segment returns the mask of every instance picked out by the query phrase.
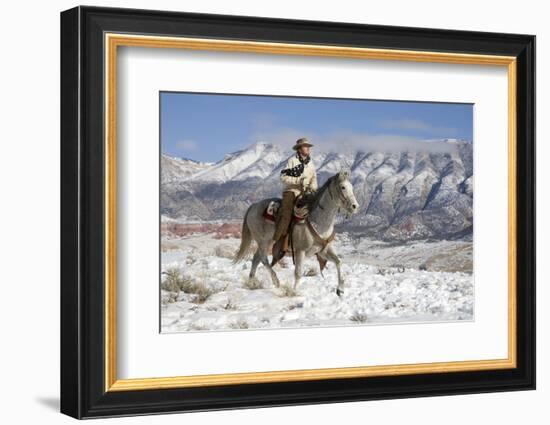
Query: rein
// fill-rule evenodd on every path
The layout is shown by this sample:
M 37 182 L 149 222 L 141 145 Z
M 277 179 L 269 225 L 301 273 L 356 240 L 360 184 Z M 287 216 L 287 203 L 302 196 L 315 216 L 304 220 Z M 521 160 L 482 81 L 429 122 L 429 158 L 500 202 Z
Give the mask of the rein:
M 332 233 L 327 239 L 323 239 L 313 226 L 309 219 L 307 217 L 306 222 L 308 228 L 314 237 L 315 240 L 322 245 L 322 251 L 326 248 L 328 244 L 334 240 L 335 236 L 335 230 L 333 229 Z
M 335 232 L 334 227 L 330 236 L 326 239 L 321 236 L 313 226 L 308 216 L 304 220 L 307 226 L 315 241 L 322 246 L 321 252 L 325 250 L 328 245 L 335 239 Z M 292 231 L 295 224 L 293 220 L 289 231 L 290 245 L 292 256 L 293 264 L 295 264 L 294 242 L 292 236 Z M 331 187 L 333 182 L 329 182 L 329 186 L 327 188 L 330 198 L 334 200 L 335 196 L 332 192 Z M 321 267 L 321 272 L 327 262 L 323 260 L 317 254 L 319 262 Z M 321 203 L 323 199 L 319 199 L 317 206 L 322 210 L 326 209 Z M 347 202 L 340 192 L 338 195 L 339 200 L 343 203 Z
M 341 204 L 348 205 L 350 205 L 350 203 L 348 199 L 344 197 L 341 191 L 338 191 L 338 199 L 340 200 Z M 332 184 L 330 184 L 327 189 L 332 200 L 333 199 L 334 201 L 335 196 L 332 192 L 331 188 Z M 350 215 L 349 211 L 347 212 L 346 213 L 346 218 L 348 218 L 349 220 Z
M 308 215 L 304 220 L 310 232 L 313 236 L 316 242 L 322 246 L 321 252 L 325 250 L 329 243 L 335 239 L 335 233 L 334 228 L 331 235 L 327 239 L 323 239 L 321 236 L 313 226 Z M 293 233 L 293 228 L 296 223 L 292 220 L 289 232 L 289 241 L 293 264 L 295 264 L 295 258 L 294 243 L 292 235 Z M 318 255 L 318 259 L 322 270 L 327 261 L 323 261 Z M 321 204 L 322 198 L 317 205 L 322 211 L 324 208 Z M 327 189 L 332 199 L 332 195 L 330 191 L 330 185 Z
M 339 190 L 337 198 L 344 204 L 349 204 L 349 201 L 344 197 L 343 196 L 341 192 Z M 332 192 L 331 188 L 332 186 L 332 181 L 328 188 L 329 196 L 330 194 L 332 200 L 333 198 L 334 200 L 335 196 Z
M 335 232 L 334 228 L 331 235 L 327 239 L 323 239 L 313 226 L 308 217 L 305 221 L 310 231 L 314 238 L 322 247 L 320 252 L 324 251 L 329 244 L 335 239 Z M 292 235 L 292 231 L 295 224 L 293 221 L 290 228 L 289 233 L 290 250 L 291 250 L 293 264 L 295 265 L 295 258 L 294 243 Z M 323 260 L 319 255 L 319 253 L 316 253 L 321 269 L 321 274 L 323 270 L 327 260 Z
M 319 243 L 322 247 L 322 252 L 326 248 L 329 243 L 333 241 L 335 237 L 335 233 L 334 228 L 332 233 L 329 237 L 325 239 L 321 237 L 321 236 L 313 226 L 308 216 L 305 221 L 309 229 L 317 243 Z M 332 200 L 334 200 L 334 196 L 331 189 L 332 181 L 328 185 L 327 190 Z M 321 203 L 324 199 L 319 199 L 318 207 L 323 210 L 325 209 Z M 340 200 L 343 201 L 343 197 L 339 196 Z

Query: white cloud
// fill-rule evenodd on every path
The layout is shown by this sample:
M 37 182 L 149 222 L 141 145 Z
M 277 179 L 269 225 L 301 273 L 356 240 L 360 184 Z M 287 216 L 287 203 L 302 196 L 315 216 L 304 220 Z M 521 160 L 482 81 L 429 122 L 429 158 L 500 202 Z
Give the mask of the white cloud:
M 272 129 L 276 124 L 279 119 L 276 115 L 268 112 L 260 112 L 253 115 L 251 119 L 251 123 L 255 129 L 261 130 Z
M 435 126 L 420 120 L 412 119 L 388 119 L 381 122 L 382 127 L 389 129 L 399 130 L 420 131 L 427 132 L 433 134 L 443 135 L 447 137 L 457 134 L 457 129 L 451 127 Z
M 415 137 L 392 134 L 380 134 L 360 133 L 341 131 L 328 134 L 315 134 L 310 132 L 289 128 L 283 128 L 269 132 L 260 132 L 253 135 L 251 142 L 256 142 L 261 141 L 275 144 L 285 149 L 290 149 L 297 139 L 303 137 L 307 137 L 314 146 L 314 150 L 325 151 L 348 152 L 354 152 L 358 150 L 366 152 L 389 152 L 412 151 L 437 152 L 449 152 L 454 149 L 453 145 L 442 141 L 433 140 L 427 140 Z
M 296 129 L 290 128 L 278 128 L 280 129 L 266 130 L 254 133 L 252 137 L 252 142 L 261 141 L 266 142 L 284 147 L 290 147 L 299 139 L 304 137 L 308 138 L 312 138 L 315 136 L 311 133 L 307 132 Z
M 197 142 L 193 140 L 185 139 L 177 142 L 176 141 L 176 146 L 180 151 L 185 152 L 192 152 L 198 150 L 199 146 Z

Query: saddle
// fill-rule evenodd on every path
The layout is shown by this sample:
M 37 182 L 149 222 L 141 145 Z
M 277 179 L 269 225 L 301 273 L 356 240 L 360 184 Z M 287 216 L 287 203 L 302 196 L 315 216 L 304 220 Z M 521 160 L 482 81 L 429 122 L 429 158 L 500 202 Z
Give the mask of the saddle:
M 307 219 L 308 218 L 313 197 L 313 193 L 304 193 L 297 197 L 294 204 L 293 211 L 293 216 L 285 237 L 285 247 L 288 243 L 288 241 L 293 225 L 306 223 L 310 231 L 318 242 L 322 245 L 324 250 L 329 243 L 335 238 L 335 232 L 326 240 L 320 237 L 320 236 Z M 281 205 L 281 199 L 271 200 L 263 213 L 264 219 L 275 223 L 277 219 L 277 215 Z M 318 254 L 315 254 L 319 264 L 321 273 L 325 268 L 327 261 Z M 294 264 L 294 248 L 293 248 L 292 239 L 290 242 L 292 258 Z M 272 266 L 276 263 L 272 262 Z
M 310 211 L 311 199 L 312 195 L 308 193 L 298 196 L 295 201 L 293 209 L 293 217 L 291 221 L 301 223 L 308 217 Z M 263 217 L 267 220 L 272 222 L 276 222 L 277 216 L 279 210 L 281 205 L 281 199 L 277 199 L 269 202 L 268 206 L 266 208 L 263 213 Z

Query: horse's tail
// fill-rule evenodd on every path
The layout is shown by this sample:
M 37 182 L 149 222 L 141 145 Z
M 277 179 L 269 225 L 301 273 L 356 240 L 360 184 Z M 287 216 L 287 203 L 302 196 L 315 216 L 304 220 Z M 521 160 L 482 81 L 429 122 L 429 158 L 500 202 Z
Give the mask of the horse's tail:
M 247 223 L 247 217 L 251 208 L 249 207 L 244 216 L 243 225 L 242 223 L 241 242 L 240 247 L 233 260 L 233 264 L 236 264 L 242 260 L 247 252 L 250 246 L 252 239 L 250 229 Z

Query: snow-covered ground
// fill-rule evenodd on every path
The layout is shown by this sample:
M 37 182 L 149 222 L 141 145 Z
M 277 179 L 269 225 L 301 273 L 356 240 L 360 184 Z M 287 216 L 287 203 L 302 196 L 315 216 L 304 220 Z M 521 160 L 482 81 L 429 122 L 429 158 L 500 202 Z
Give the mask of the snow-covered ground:
M 329 263 L 321 277 L 315 258 L 309 259 L 305 267 L 305 275 L 296 291 L 292 291 L 293 277 L 292 259 L 288 257 L 275 268 L 283 288 L 274 288 L 268 273 L 261 264 L 257 270 L 257 281 L 247 286 L 250 261 L 234 265 L 231 259 L 240 242 L 237 238 L 217 239 L 211 234 L 197 234 L 183 238 L 163 238 L 161 308 L 162 331 L 167 332 L 319 326 L 352 325 L 388 323 L 473 320 L 473 275 L 463 270 L 471 266 L 471 243 L 447 241 L 429 242 L 414 242 L 397 246 L 366 240 L 354 241 L 344 234 L 334 242 L 343 260 L 343 271 L 346 281 L 345 294 L 339 298 L 335 292 L 337 280 L 335 266 Z M 179 291 L 168 284 L 168 273 L 182 285 Z M 448 271 L 454 266 L 458 271 Z

